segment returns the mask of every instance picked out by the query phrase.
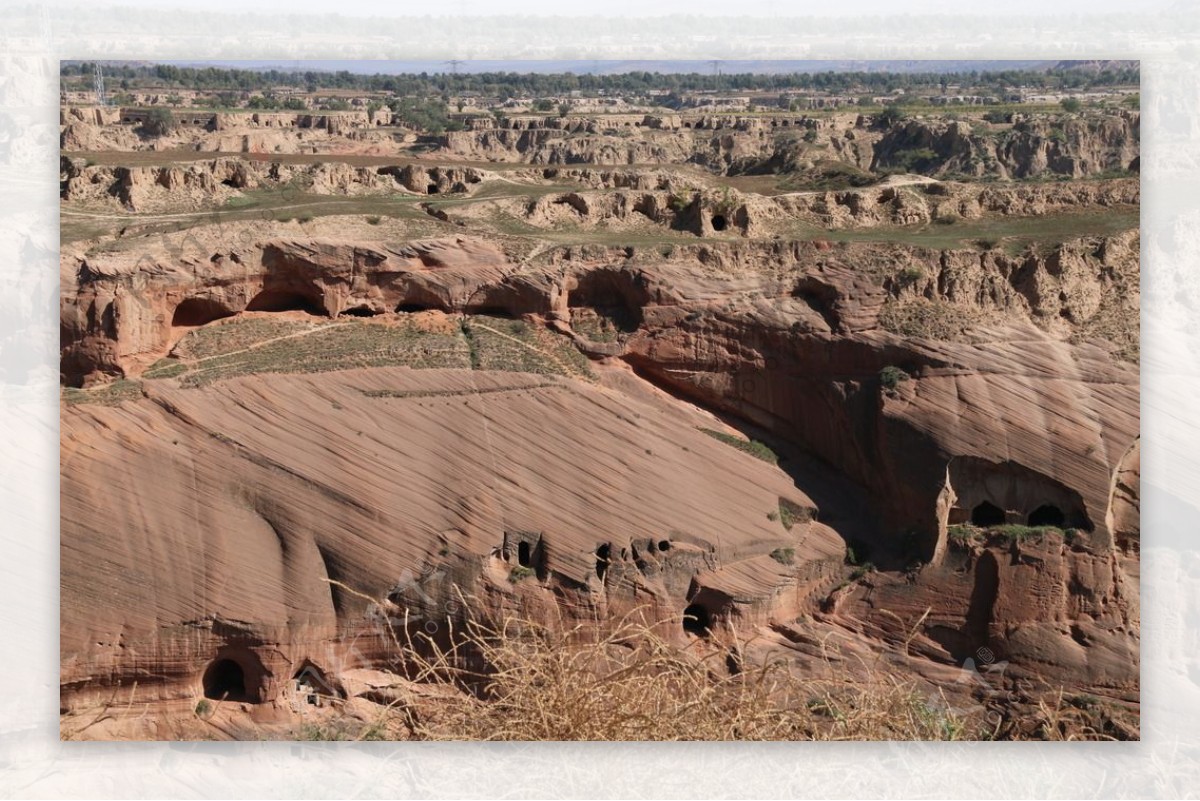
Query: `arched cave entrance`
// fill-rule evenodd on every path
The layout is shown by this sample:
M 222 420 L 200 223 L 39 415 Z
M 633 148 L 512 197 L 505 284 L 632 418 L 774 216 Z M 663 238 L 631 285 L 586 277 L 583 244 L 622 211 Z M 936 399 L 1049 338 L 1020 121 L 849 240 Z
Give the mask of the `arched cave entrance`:
M 324 702 L 331 700 L 344 699 L 345 695 L 339 686 L 332 681 L 324 671 L 309 660 L 305 660 L 293 676 L 293 690 L 300 700 L 309 705 L 322 706 Z
M 518 564 L 524 567 L 532 567 L 532 549 L 530 543 L 526 541 L 521 541 L 518 545 Z
M 691 604 L 684 610 L 683 621 L 684 631 L 702 637 L 708 636 L 711 630 L 711 616 L 706 608 L 699 604 Z
M 427 195 L 438 194 L 440 190 L 437 184 L 432 183 L 427 185 Z
M 972 510 L 971 519 L 972 524 L 981 527 L 986 527 L 1000 525 L 1006 523 L 1006 516 L 1004 510 L 993 504 L 988 501 L 983 501 Z
M 242 667 L 237 661 L 227 658 L 222 658 L 212 662 L 205 671 L 203 679 L 204 696 L 209 699 L 242 702 L 256 702 L 258 699 L 251 699 L 247 693 L 245 673 Z
M 379 312 L 365 305 L 361 305 L 342 310 L 339 316 L 343 316 L 364 317 L 362 318 L 377 316 Z
M 397 306 L 395 310 L 398 313 L 408 313 L 408 314 L 434 310 L 439 310 L 435 306 L 426 304 L 416 303 L 402 303 Z
M 580 325 L 585 328 L 598 326 L 598 333 L 629 334 L 637 331 L 643 321 L 642 304 L 637 301 L 643 290 L 634 285 L 634 276 L 619 272 L 597 271 L 583 276 L 579 280 L 577 286 L 568 292 L 568 305 L 572 314 L 572 325 L 579 331 Z
M 603 580 L 607 571 L 610 562 L 611 546 L 606 543 L 599 546 L 596 550 L 596 559 L 595 572 L 598 578 Z
M 302 311 L 312 315 L 327 316 L 326 310 L 313 298 L 299 292 L 273 289 L 264 290 L 255 296 L 246 307 L 246 311 L 266 311 L 270 312 L 293 311 Z
M 233 312 L 216 302 L 207 298 L 188 298 L 183 301 L 175 308 L 172 319 L 172 326 L 194 327 L 204 325 L 215 320 L 231 316 Z
M 1062 528 L 1065 523 L 1065 516 L 1062 510 L 1058 507 L 1051 504 L 1045 504 L 1037 508 L 1030 513 L 1027 520 L 1028 525 L 1032 527 L 1050 526 L 1058 528 Z
M 712 217 L 711 223 L 714 230 L 718 232 L 725 231 L 729 225 L 725 216 L 721 214 L 717 214 Z

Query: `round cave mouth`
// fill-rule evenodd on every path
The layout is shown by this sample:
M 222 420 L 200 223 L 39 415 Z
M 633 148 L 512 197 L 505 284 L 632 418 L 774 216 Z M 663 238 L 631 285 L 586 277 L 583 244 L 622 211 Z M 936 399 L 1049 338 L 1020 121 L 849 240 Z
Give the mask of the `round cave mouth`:
M 683 616 L 683 628 L 685 632 L 703 637 L 710 633 L 712 622 L 711 617 L 707 609 L 699 604 L 691 604 L 685 608 Z
M 1006 522 L 1006 514 L 1002 509 L 988 501 L 983 501 L 972 510 L 971 519 L 972 524 L 981 527 L 985 527 L 1001 525 Z
M 1030 513 L 1027 520 L 1028 525 L 1032 527 L 1051 526 L 1051 527 L 1062 528 L 1065 524 L 1065 515 L 1059 507 L 1050 504 L 1046 504 L 1037 508 Z
M 205 298 L 190 298 L 183 301 L 175 308 L 172 319 L 172 327 L 194 327 L 201 326 L 216 320 L 232 316 L 233 312 L 215 301 Z
M 204 694 L 206 698 L 215 700 L 245 702 L 253 702 L 247 691 L 244 671 L 241 665 L 233 659 L 224 658 L 213 661 L 205 671 L 203 679 Z
M 314 298 L 298 292 L 282 290 L 264 290 L 255 296 L 246 307 L 247 311 L 281 312 L 286 311 L 299 311 L 318 316 L 327 316 L 327 312 Z
M 712 217 L 711 223 L 714 230 L 719 232 L 727 230 L 728 222 L 725 216 L 721 214 L 717 214 Z

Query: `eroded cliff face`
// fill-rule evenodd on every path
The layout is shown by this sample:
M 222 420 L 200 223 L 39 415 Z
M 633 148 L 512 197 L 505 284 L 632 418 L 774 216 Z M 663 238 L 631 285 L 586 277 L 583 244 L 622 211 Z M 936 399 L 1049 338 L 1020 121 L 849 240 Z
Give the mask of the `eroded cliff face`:
M 1002 125 L 979 123 L 912 120 L 891 128 L 876 144 L 872 168 L 903 167 L 931 175 L 954 173 L 978 176 L 993 175 L 1003 179 L 1036 177 L 1048 174 L 1070 178 L 1079 178 L 1106 172 L 1137 171 L 1139 164 L 1140 114 L 1125 111 L 1098 118 L 1069 118 L 1058 120 L 1017 118 L 1013 123 Z
M 246 676 L 245 701 L 275 699 L 304 664 L 316 664 L 336 682 L 340 671 L 387 660 L 390 637 L 366 615 L 372 599 L 404 609 L 413 622 L 442 621 L 470 597 L 478 615 L 521 612 L 578 622 L 615 619 L 636 609 L 650 621 L 675 622 L 700 592 L 709 622 L 726 619 L 748 625 L 775 611 L 813 605 L 808 596 L 837 580 L 845 547 L 832 529 L 813 521 L 814 505 L 778 468 L 719 442 L 697 426 L 721 425 L 704 413 L 683 411 L 650 394 L 633 397 L 584 381 L 516 373 L 394 368 L 233 380 L 201 391 L 148 382 L 143 399 L 113 407 L 79 405 L 64 410 L 63 453 L 64 587 L 63 615 L 63 680 L 68 702 L 82 704 L 133 680 L 155 698 L 187 698 L 213 661 L 233 660 Z M 149 484 L 156 487 L 152 511 L 127 500 Z M 795 565 L 783 565 L 768 555 L 781 547 L 795 553 Z M 796 511 L 790 529 L 775 516 L 782 502 Z M 686 633 L 673 624 L 665 633 L 679 640 Z
M 64 681 L 82 699 L 129 679 L 128 647 L 161 666 L 161 697 L 181 697 L 222 653 L 253 677 L 255 698 L 271 697 L 300 664 L 343 665 L 382 659 L 388 642 L 362 622 L 365 601 L 326 579 L 432 617 L 461 591 L 480 595 L 486 609 L 520 608 L 583 618 L 650 605 L 663 623 L 688 608 L 747 629 L 804 614 L 849 615 L 898 638 L 878 611 L 937 603 L 942 611 L 920 631 L 927 658 L 953 664 L 982 647 L 1049 681 L 1070 679 L 1125 697 L 1136 682 L 1136 554 L 1137 370 L 1099 343 L 1076 338 L 1120 283 L 1136 275 L 1137 236 L 1071 241 L 1046 253 L 932 251 L 902 245 L 750 242 L 678 247 L 669 258 L 652 249 L 590 247 L 523 263 L 493 244 L 469 237 L 389 244 L 277 239 L 175 263 L 168 254 L 63 254 L 63 368 L 69 383 L 139 376 L 195 327 L 246 312 L 294 314 L 358 327 L 417 313 L 520 317 L 566 335 L 595 359 L 632 367 L 638 378 L 749 426 L 786 454 L 780 469 L 731 450 L 699 430 L 720 423 L 656 389 L 631 399 L 566 376 L 547 380 L 466 370 L 338 372 L 320 376 L 231 379 L 214 391 L 143 380 L 139 400 L 113 408 L 82 406 L 64 412 L 63 525 L 76 533 L 64 547 L 64 585 L 93 588 L 64 602 Z M 1001 523 L 1057 525 L 1077 538 L 1069 544 L 962 544 L 953 533 L 993 506 Z M 888 309 L 914 303 L 967 316 L 1000 313 L 985 325 L 914 333 L 889 330 Z M 879 577 L 851 593 L 838 589 L 847 543 L 886 570 L 921 567 L 914 582 Z M 816 503 L 805 493 L 814 457 L 837 477 Z M 125 500 L 149 482 L 165 487 L 152 515 Z M 171 574 L 142 575 L 143 557 L 164 549 L 173 553 Z M 87 608 L 101 597 L 122 598 L 102 623 Z M 527 587 L 508 579 L 517 567 L 544 579 Z

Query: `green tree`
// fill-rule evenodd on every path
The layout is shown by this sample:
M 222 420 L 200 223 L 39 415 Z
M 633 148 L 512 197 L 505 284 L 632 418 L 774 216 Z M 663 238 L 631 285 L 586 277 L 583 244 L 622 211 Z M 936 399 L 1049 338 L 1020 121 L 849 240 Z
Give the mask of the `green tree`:
M 142 126 L 142 130 L 148 135 L 156 138 L 167 134 L 174 126 L 174 118 L 171 111 L 162 107 L 158 107 L 151 110 Z
M 1065 97 L 1060 101 L 1060 105 L 1065 112 L 1072 113 L 1076 113 L 1080 111 L 1082 107 L 1082 103 L 1078 98 L 1072 97 Z

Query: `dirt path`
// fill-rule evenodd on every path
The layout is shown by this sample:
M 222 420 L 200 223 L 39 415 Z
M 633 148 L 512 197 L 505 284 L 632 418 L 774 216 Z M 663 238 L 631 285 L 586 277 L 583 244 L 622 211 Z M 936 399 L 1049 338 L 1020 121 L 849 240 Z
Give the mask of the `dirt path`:
M 563 371 L 565 375 L 572 377 L 579 377 L 578 371 L 566 364 L 552 353 L 539 347 L 532 345 L 510 335 L 504 333 L 488 325 L 477 322 L 472 322 L 469 324 L 488 331 L 498 336 L 511 341 L 524 348 L 539 354 L 547 358 L 559 366 Z
M 190 366 L 200 365 L 211 360 L 225 358 L 242 354 L 276 342 L 308 336 L 316 333 L 356 324 L 351 322 L 343 322 L 324 325 L 318 325 L 314 328 L 270 338 L 255 343 L 239 350 L 222 353 L 197 359 L 178 359 L 179 363 Z M 172 350 L 184 337 L 180 337 L 172 346 Z

